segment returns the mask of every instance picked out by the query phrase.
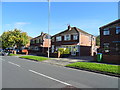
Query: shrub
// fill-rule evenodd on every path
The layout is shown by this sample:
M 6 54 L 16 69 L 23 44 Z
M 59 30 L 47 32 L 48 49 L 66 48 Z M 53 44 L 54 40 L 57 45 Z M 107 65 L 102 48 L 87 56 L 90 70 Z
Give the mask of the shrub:
M 60 51 L 60 54 L 70 54 L 70 50 L 67 48 L 59 48 L 58 51 Z
M 64 52 L 64 54 L 70 54 L 70 51 L 67 47 Z
M 60 53 L 61 54 L 65 53 L 64 52 L 64 48 L 58 48 L 58 50 Z

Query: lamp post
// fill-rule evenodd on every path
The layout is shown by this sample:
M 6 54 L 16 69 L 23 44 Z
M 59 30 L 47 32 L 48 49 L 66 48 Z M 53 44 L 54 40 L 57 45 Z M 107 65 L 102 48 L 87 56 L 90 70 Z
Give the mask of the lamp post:
M 48 37 L 49 35 L 48 42 L 48 59 L 49 57 L 49 53 L 50 55 L 49 50 L 49 48 L 50 44 L 49 46 L 50 42 L 50 38 L 49 34 L 50 26 L 50 0 L 48 0 Z

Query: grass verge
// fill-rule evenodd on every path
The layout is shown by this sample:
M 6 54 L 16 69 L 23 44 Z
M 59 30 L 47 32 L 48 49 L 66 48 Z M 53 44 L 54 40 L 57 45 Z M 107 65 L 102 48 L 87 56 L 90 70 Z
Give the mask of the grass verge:
M 13 54 L 11 53 L 7 56 L 20 56 L 22 54 Z
M 74 63 L 66 65 L 68 67 L 76 68 L 85 69 L 96 71 L 99 71 L 108 73 L 119 74 L 120 76 L 120 70 L 119 72 L 120 65 L 116 65 L 104 64 L 95 63 L 87 62 L 78 62 Z
M 40 61 L 48 60 L 48 58 L 39 56 L 21 56 L 20 58 L 30 59 Z

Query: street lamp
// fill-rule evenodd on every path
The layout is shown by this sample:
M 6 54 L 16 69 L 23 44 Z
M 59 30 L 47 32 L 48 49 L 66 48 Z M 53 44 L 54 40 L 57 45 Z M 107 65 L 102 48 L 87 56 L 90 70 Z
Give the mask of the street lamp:
M 50 41 L 49 42 L 50 38 L 49 34 L 50 26 L 50 0 L 48 0 L 48 37 L 49 35 L 48 42 L 48 59 L 49 57 L 49 53 L 50 55 L 49 51 L 49 47 Z

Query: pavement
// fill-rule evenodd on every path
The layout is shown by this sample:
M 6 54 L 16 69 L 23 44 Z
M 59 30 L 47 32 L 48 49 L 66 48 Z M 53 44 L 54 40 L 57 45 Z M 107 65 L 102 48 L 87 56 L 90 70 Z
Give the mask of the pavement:
M 46 63 L 53 64 L 63 66 L 64 66 L 71 63 L 80 62 L 88 62 L 93 61 L 93 57 L 89 56 L 82 56 L 80 57 L 76 57 L 62 58 L 50 58 L 50 60 L 44 61 L 42 61 Z
M 101 74 L 85 71 L 73 69 L 61 66 L 48 64 L 49 63 L 31 61 L 26 59 L 22 59 L 14 56 L 4 56 L 0 59 L 2 62 L 2 87 L 5 88 L 64 88 L 68 87 L 83 88 L 80 90 L 85 90 L 85 88 L 112 88 L 115 90 L 114 88 L 118 88 L 118 78 L 116 77 L 109 76 Z M 97 90 L 99 89 L 94 89 Z M 104 89 L 100 89 L 102 90 Z
M 82 56 L 80 57 L 76 57 L 62 58 L 50 58 L 50 60 L 47 60 L 41 62 L 57 65 L 62 66 L 64 66 L 71 63 L 80 62 L 88 62 L 93 61 L 93 57 L 89 56 Z M 26 55 L 22 55 L 20 56 L 25 56 Z M 19 56 L 15 56 L 18 57 L 19 57 Z

